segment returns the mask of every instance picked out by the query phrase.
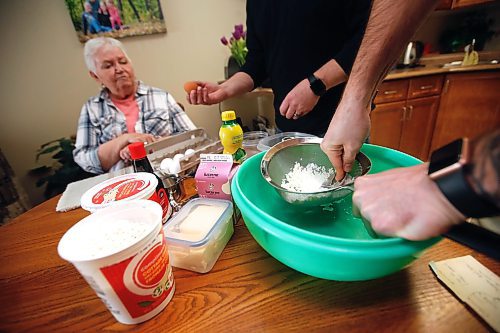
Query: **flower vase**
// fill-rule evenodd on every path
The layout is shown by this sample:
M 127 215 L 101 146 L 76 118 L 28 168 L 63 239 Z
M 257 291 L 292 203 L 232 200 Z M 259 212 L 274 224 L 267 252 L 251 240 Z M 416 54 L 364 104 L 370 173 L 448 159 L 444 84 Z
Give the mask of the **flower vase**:
M 228 60 L 227 66 L 225 68 L 225 79 L 228 79 L 240 70 L 240 66 L 238 64 L 236 60 L 233 56 L 230 56 Z

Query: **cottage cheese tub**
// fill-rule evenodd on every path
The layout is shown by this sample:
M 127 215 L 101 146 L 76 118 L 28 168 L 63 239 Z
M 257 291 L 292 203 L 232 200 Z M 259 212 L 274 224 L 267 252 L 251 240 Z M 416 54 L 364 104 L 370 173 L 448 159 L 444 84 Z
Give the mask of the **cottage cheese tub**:
M 138 200 L 130 202 L 117 202 L 92 214 L 78 222 L 63 235 L 58 246 L 58 252 L 61 257 L 74 265 L 119 322 L 126 324 L 135 324 L 148 320 L 163 310 L 173 297 L 175 286 L 162 224 L 162 209 L 160 205 L 150 200 Z

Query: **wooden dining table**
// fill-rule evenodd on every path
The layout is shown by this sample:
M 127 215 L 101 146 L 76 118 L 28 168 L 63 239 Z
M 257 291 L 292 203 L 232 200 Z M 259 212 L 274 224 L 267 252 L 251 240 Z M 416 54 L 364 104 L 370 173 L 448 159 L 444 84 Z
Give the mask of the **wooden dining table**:
M 487 332 L 493 330 L 473 310 L 463 303 L 435 277 L 428 265 L 430 261 L 437 261 L 470 254 L 494 273 L 500 274 L 500 262 L 447 239 L 443 239 L 406 268 L 394 274 L 374 280 L 355 282 L 343 282 L 320 279 L 300 273 L 276 260 L 261 248 L 251 235 L 241 219 L 236 225 L 234 234 L 212 270 L 204 274 L 173 268 L 176 287 L 175 296 L 162 312 L 148 321 L 135 325 L 119 324 L 70 262 L 65 261 L 58 256 L 57 245 L 64 233 L 73 225 L 90 213 L 80 209 L 58 214 L 55 209 L 59 197 L 55 197 L 30 210 L 0 228 L 0 332 L 81 332 L 88 331 L 177 332 L 284 332 L 293 331 L 316 332 Z

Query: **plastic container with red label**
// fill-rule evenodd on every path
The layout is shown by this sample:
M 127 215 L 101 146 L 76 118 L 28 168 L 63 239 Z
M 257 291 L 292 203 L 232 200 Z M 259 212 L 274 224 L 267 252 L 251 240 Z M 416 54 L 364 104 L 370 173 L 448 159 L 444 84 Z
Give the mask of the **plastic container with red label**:
M 58 244 L 58 252 L 61 257 L 74 265 L 119 322 L 126 324 L 135 324 L 148 320 L 163 310 L 173 297 L 175 285 L 161 221 L 162 209 L 158 203 L 148 200 L 138 200 L 130 202 L 122 201 L 100 210 L 78 222 L 65 233 Z
M 129 201 L 141 199 L 145 199 L 154 201 L 162 205 L 162 221 L 164 224 L 171 214 L 172 209 L 167 199 L 166 201 L 158 197 L 156 190 L 158 183 L 157 178 L 152 174 L 145 172 L 140 172 L 136 173 L 132 173 L 119 176 L 109 179 L 96 185 L 84 193 L 81 199 L 81 207 L 84 209 L 93 213 L 118 201 Z

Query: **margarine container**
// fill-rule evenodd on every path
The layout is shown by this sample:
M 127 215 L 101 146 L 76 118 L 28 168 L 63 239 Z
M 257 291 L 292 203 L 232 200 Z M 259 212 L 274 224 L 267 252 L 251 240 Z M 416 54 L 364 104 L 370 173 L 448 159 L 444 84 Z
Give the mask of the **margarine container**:
M 151 200 L 160 203 L 160 200 L 156 194 L 155 190 L 158 184 L 158 180 L 153 174 L 145 172 L 140 172 L 136 173 L 132 173 L 119 176 L 109 179 L 98 184 L 88 190 L 82 195 L 81 204 L 82 208 L 93 213 L 100 209 L 104 208 L 118 201 L 129 201 L 143 199 Z
M 210 272 L 232 235 L 234 231 L 232 220 L 233 206 L 231 201 L 201 198 L 196 198 L 184 205 L 178 213 L 165 224 L 164 228 L 170 257 L 172 266 L 202 273 Z

